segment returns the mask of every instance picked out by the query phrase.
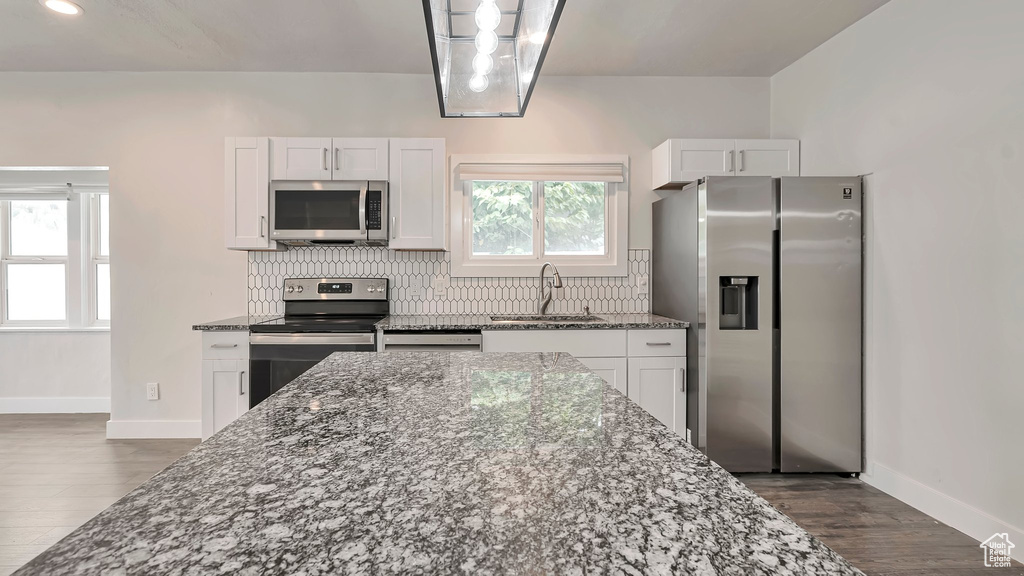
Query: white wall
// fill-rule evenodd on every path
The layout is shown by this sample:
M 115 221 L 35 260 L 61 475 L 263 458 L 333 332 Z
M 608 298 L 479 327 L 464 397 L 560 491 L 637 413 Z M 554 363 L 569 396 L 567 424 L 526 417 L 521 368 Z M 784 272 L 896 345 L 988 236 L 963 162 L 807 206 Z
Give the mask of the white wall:
M 0 413 L 39 412 L 108 412 L 110 403 L 110 333 L 106 331 L 80 332 L 40 332 L 2 331 L 0 335 Z
M 200 388 L 199 336 L 190 331 L 191 324 L 246 312 L 246 256 L 222 249 L 223 138 L 229 135 L 446 136 L 449 153 L 626 153 L 632 158 L 630 247 L 650 247 L 650 149 L 668 137 L 767 137 L 769 129 L 769 83 L 767 79 L 696 78 L 541 78 L 525 119 L 440 119 L 431 76 L 335 74 L 221 73 L 1 73 L 0 78 L 0 117 L 4 118 L 0 148 L 0 165 L 103 165 L 110 166 L 112 294 L 112 419 L 116 421 L 180 421 L 161 425 L 161 429 L 198 435 Z M 161 383 L 161 401 L 145 401 L 145 382 Z
M 772 137 L 801 138 L 803 175 L 868 174 L 866 286 L 866 417 L 868 481 L 980 540 L 1008 529 L 1019 553 L 1024 552 L 1024 384 L 1018 362 L 1024 350 L 1024 225 L 1024 186 L 1024 3 L 1017 0 L 893 0 L 772 78 Z

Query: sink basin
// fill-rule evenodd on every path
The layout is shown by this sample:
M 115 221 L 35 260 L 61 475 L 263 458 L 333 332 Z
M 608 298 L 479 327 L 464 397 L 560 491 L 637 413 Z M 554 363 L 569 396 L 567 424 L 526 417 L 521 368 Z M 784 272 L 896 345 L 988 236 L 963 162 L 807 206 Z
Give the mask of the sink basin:
M 490 318 L 493 323 L 506 324 L 558 324 L 581 323 L 596 323 L 607 322 L 604 319 L 593 315 L 553 315 L 511 315 L 491 316 Z

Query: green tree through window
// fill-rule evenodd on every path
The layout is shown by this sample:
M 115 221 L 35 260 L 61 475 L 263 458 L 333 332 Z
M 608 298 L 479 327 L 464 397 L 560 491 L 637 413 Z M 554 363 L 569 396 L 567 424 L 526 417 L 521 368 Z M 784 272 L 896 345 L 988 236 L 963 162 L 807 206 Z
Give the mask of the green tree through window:
M 484 255 L 497 256 L 534 255 L 534 212 L 535 208 L 534 189 L 540 190 L 543 195 L 543 212 L 541 216 L 544 236 L 543 253 L 547 255 L 602 255 L 606 253 L 606 184 L 602 182 L 546 182 L 535 188 L 534 183 L 525 181 L 473 181 L 472 186 L 472 254 L 478 256 Z

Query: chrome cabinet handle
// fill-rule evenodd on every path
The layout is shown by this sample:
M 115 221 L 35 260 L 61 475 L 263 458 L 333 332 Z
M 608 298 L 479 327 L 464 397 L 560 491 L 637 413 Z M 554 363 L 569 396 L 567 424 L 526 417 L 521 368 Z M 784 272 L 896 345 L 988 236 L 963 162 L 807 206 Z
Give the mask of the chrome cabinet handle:
M 239 393 L 242 397 L 245 393 L 244 388 L 244 384 L 243 379 L 245 371 L 243 371 L 245 370 L 239 371 Z
M 686 369 L 684 368 L 680 368 L 681 376 L 681 392 L 685 393 L 686 391 Z
M 335 151 L 334 158 L 334 163 L 335 169 L 340 169 L 340 148 L 335 147 Z
M 237 348 L 238 344 L 234 343 L 230 344 L 221 343 L 211 344 L 211 348 L 218 349 L 226 349 Z
M 391 238 L 394 239 L 396 238 L 396 217 L 392 215 L 392 222 L 391 229 L 392 227 L 391 234 Z
M 745 170 L 744 153 L 742 149 L 738 154 L 739 154 L 739 171 L 741 172 Z
M 647 342 L 646 345 L 649 346 L 670 346 L 672 342 Z
M 324 149 L 323 147 L 323 170 L 328 170 L 328 161 L 329 149 L 325 147 Z
M 260 216 L 260 237 L 265 237 L 265 222 L 266 218 L 264 216 Z
M 729 150 L 727 155 L 723 157 L 726 163 L 723 171 L 728 173 L 734 171 L 735 163 L 735 150 Z

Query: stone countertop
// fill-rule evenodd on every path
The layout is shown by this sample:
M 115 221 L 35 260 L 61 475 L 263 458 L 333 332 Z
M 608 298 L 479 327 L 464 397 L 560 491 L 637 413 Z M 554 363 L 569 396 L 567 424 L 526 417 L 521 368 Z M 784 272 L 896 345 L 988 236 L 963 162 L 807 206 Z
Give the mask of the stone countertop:
M 17 576 L 64 574 L 241 574 L 245 575 L 375 573 L 615 573 L 859 575 L 863 574 L 567 354 L 400 353 L 335 353 L 24 566 Z
M 194 325 L 191 328 L 196 331 L 248 331 L 252 325 L 281 319 L 281 315 L 251 315 L 249 316 L 239 316 L 221 320 Z
M 649 329 L 688 328 L 690 323 L 652 314 L 636 313 L 598 313 L 593 315 L 605 320 L 605 322 L 551 323 L 538 322 L 520 323 L 496 323 L 491 320 L 491 315 L 391 315 L 376 324 L 377 329 L 396 331 L 479 330 L 578 329 Z M 492 316 L 514 316 L 496 314 Z M 559 316 L 557 313 L 549 316 Z

